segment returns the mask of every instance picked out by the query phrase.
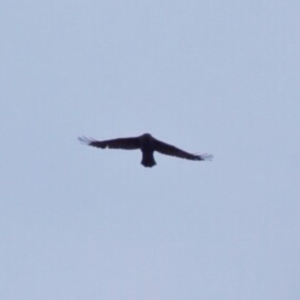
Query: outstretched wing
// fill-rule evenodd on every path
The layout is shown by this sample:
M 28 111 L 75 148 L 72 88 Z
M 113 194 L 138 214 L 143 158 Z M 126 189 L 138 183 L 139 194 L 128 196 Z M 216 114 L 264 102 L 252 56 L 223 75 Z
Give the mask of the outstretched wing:
M 132 138 L 120 138 L 108 140 L 100 141 L 92 139 L 87 138 L 84 136 L 78 138 L 80 142 L 82 142 L 88 145 L 104 149 L 107 148 L 116 149 L 120 149 L 131 150 L 140 148 L 139 142 L 139 138 L 134 137 Z
M 158 140 L 155 140 L 155 150 L 163 154 L 177 157 L 192 160 L 196 160 L 201 161 L 206 160 L 210 160 L 212 159 L 212 155 L 207 154 L 199 155 L 192 154 L 182 150 L 174 146 L 163 142 Z

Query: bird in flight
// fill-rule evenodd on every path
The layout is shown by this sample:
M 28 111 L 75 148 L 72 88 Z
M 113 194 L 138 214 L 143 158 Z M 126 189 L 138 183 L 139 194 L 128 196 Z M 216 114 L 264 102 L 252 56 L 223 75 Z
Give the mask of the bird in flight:
M 213 156 L 208 154 L 204 154 L 200 155 L 192 154 L 182 150 L 174 146 L 158 140 L 152 136 L 148 132 L 142 135 L 137 137 L 122 138 L 100 141 L 84 137 L 78 137 L 79 141 L 91 146 L 104 149 L 106 148 L 115 149 L 120 149 L 131 150 L 140 149 L 142 153 L 142 159 L 141 164 L 146 167 L 153 167 L 156 163 L 154 156 L 154 150 L 162 154 L 168 155 L 185 159 L 198 161 L 211 160 Z

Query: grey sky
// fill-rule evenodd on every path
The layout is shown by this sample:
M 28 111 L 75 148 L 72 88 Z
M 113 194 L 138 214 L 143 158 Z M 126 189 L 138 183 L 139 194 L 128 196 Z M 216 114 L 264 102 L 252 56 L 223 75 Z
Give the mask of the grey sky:
M 0 167 L 0 299 L 27 300 L 153 299 L 262 300 L 300 299 L 300 223 L 299 219 L 300 209 L 300 98 L 299 88 L 300 74 L 299 1 L 266 0 L 262 1 L 125 1 L 11 1 L 0 3 L 1 40 L 0 55 L 1 146 Z M 148 170 L 140 165 L 141 154 L 137 151 L 100 150 L 80 145 L 75 138 L 81 135 L 102 139 L 139 135 L 145 132 L 191 152 L 214 153 L 215 159 L 211 162 L 192 162 L 156 154 L 158 165 Z

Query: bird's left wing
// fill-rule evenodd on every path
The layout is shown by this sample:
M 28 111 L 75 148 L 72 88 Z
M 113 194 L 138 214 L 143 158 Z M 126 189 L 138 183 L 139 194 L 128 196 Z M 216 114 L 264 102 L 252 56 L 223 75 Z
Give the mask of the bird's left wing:
M 212 159 L 212 155 L 206 154 L 198 155 L 189 153 L 178 148 L 174 146 L 163 142 L 158 140 L 155 140 L 155 150 L 163 154 L 177 157 L 192 160 L 200 160 L 198 161 L 208 160 Z
M 100 141 L 92 139 L 87 138 L 83 136 L 78 138 L 79 140 L 80 141 L 91 146 L 92 146 L 104 149 L 106 148 L 117 149 L 122 149 L 129 150 L 138 149 L 140 146 L 138 137 L 124 138 L 120 138 L 108 140 Z

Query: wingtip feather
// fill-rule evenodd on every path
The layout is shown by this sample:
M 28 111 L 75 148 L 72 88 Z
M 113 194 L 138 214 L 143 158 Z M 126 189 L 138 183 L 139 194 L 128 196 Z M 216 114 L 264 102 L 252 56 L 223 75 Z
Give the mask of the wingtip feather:
M 213 155 L 211 154 L 210 154 L 204 153 L 206 154 L 202 154 L 201 157 L 204 161 L 205 160 L 211 161 L 213 159 Z
M 88 144 L 88 145 L 93 141 L 85 136 L 81 136 L 79 137 L 78 138 L 79 142 L 80 142 L 84 144 Z

